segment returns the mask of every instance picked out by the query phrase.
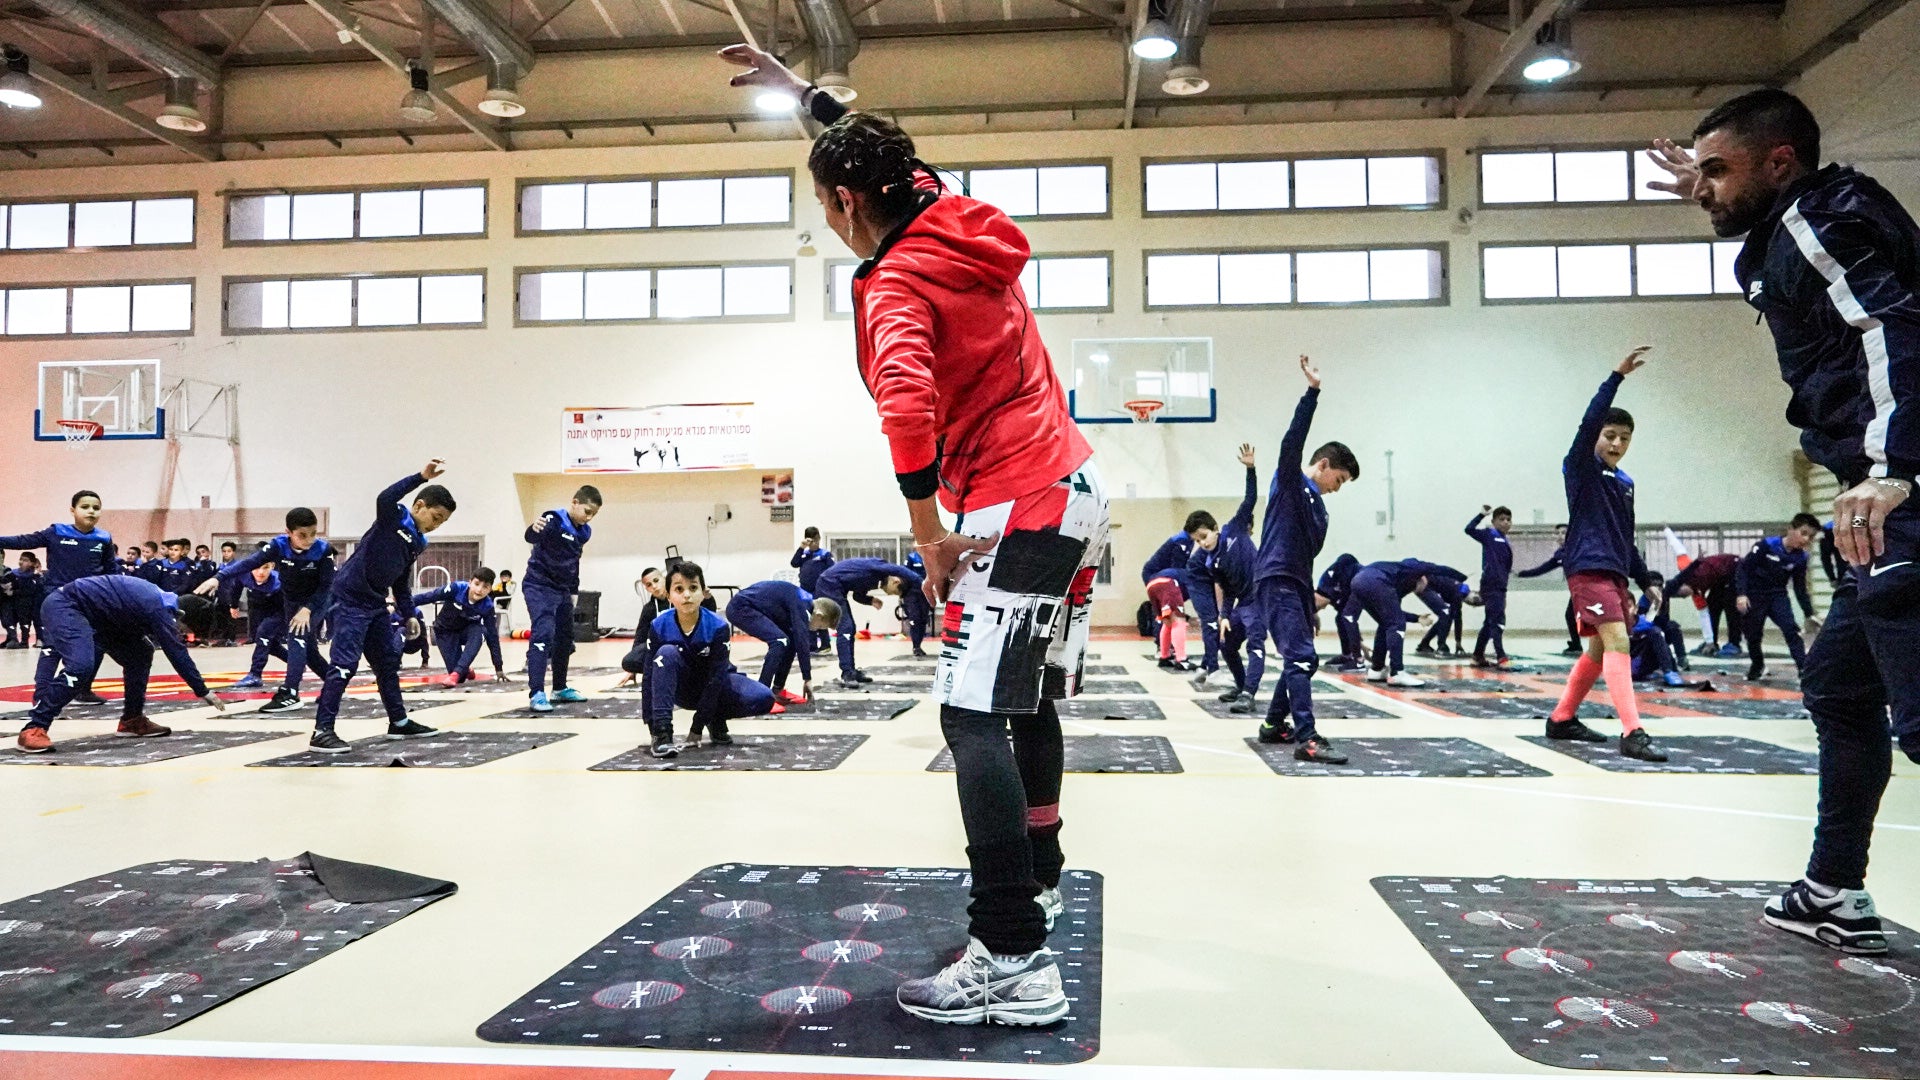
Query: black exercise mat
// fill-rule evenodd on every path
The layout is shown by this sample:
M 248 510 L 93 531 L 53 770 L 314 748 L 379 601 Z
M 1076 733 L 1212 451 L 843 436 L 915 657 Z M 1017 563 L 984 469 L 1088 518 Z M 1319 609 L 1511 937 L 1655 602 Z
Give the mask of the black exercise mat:
M 301 733 L 293 731 L 200 731 L 178 730 L 169 736 L 153 738 L 122 738 L 111 735 L 99 735 L 68 739 L 59 738 L 56 726 L 53 752 L 37 754 L 8 753 L 0 757 L 0 765 L 121 767 L 148 764 L 289 737 Z
M 644 719 L 643 700 L 638 693 L 613 696 L 594 696 L 583 702 L 567 704 L 555 702 L 551 712 L 538 713 L 525 706 L 513 709 L 485 714 L 485 718 L 525 720 L 558 721 L 581 719 Z
M 1553 775 L 1474 741 L 1461 738 L 1343 738 L 1336 741 L 1336 748 L 1350 758 L 1349 764 L 1339 766 L 1300 761 L 1294 758 L 1294 744 L 1266 744 L 1249 737 L 1245 741 L 1276 774 L 1290 776 L 1393 777 L 1543 777 Z
M 146 700 L 142 713 L 150 717 L 195 710 L 208 710 L 208 717 L 218 716 L 202 699 L 189 697 L 169 697 Z M 111 711 L 97 707 L 90 711 L 82 707 L 69 706 L 63 713 L 63 717 L 75 719 L 118 719 L 124 700 L 117 695 L 110 699 Z M 227 707 L 228 712 L 252 712 L 269 700 L 271 696 L 243 696 L 221 692 L 217 694 Z
M 468 768 L 508 757 L 573 737 L 572 733 L 553 732 L 538 733 L 447 731 L 435 736 L 403 740 L 390 740 L 382 736 L 353 740 L 349 744 L 353 751 L 346 754 L 328 754 L 306 751 L 253 763 L 248 767 L 361 767 Z
M 887 662 L 895 664 L 922 664 L 930 666 L 937 662 L 938 652 L 929 652 L 926 656 L 916 657 L 911 653 L 896 655 Z M 830 650 L 826 653 L 816 655 L 830 658 L 835 654 Z
M 752 735 L 734 734 L 735 745 L 683 747 L 676 759 L 655 758 L 646 744 L 590 767 L 590 771 L 826 771 L 839 767 L 869 736 L 855 734 Z
M 568 681 L 572 685 L 577 679 L 616 676 L 622 677 L 626 674 L 622 668 L 606 666 L 569 666 Z M 523 661 L 520 666 L 511 670 L 509 674 L 518 677 L 518 681 L 524 690 L 526 679 L 526 670 Z M 434 671 L 425 673 L 444 674 L 444 667 L 437 667 Z M 549 669 L 548 686 L 549 690 L 554 689 Z M 586 691 L 590 687 L 575 687 Z
M 940 1025 L 916 1018 L 899 1009 L 894 996 L 899 982 L 934 974 L 963 950 L 970 875 L 965 870 L 729 865 L 707 868 L 479 1027 L 478 1035 L 489 1042 L 636 1047 L 810 1056 L 1068 1064 L 1090 1059 L 1099 1049 L 1103 888 L 1099 874 L 1069 870 L 1060 883 L 1068 908 L 1050 939 L 1072 1009 L 1066 1018 L 1045 1027 Z
M 847 697 L 816 697 L 812 703 L 805 705 L 787 705 L 783 714 L 745 718 L 733 722 L 772 720 L 826 719 L 856 721 L 889 721 L 905 713 L 919 703 L 918 699 L 853 696 Z
M 1168 739 L 1157 736 L 1064 736 L 1064 773 L 1180 773 L 1184 770 Z M 954 765 L 950 750 L 943 748 L 925 771 L 953 772 Z
M 498 680 L 489 678 L 463 683 L 456 687 L 448 687 L 447 691 L 466 695 L 529 694 L 527 684 L 523 675 L 520 679 Z M 609 687 L 596 692 L 607 693 L 616 692 L 614 688 Z
M 1514 1052 L 1539 1063 L 1570 1069 L 1913 1078 L 1920 1037 L 1920 954 L 1911 931 L 1883 919 L 1891 951 L 1886 957 L 1850 957 L 1762 923 L 1759 909 L 1787 883 L 1652 879 L 1637 881 L 1381 877 L 1373 887 Z
M 1055 706 L 1059 717 L 1064 720 L 1165 720 L 1165 714 L 1154 701 L 1146 699 L 1116 698 L 1107 699 L 1093 698 L 1075 698 L 1056 701 Z
M 1313 708 L 1316 719 L 1372 719 L 1393 718 L 1394 714 L 1351 698 L 1313 698 Z M 1230 703 L 1219 701 L 1215 698 L 1193 699 L 1201 709 L 1216 718 L 1240 721 L 1263 720 L 1266 715 L 1266 702 L 1256 702 L 1257 713 L 1235 714 L 1230 712 Z
M 1511 696 L 1483 697 L 1454 696 L 1442 698 L 1413 698 L 1413 702 L 1427 708 L 1469 718 L 1547 720 L 1558 703 L 1557 699 L 1542 697 L 1515 697 Z M 1615 712 L 1610 704 L 1587 701 L 1578 706 L 1577 715 L 1580 719 L 1615 719 Z
M 1537 692 L 1537 687 L 1528 684 L 1491 678 L 1450 678 L 1426 677 L 1426 687 L 1419 688 L 1423 692 L 1447 694 L 1464 693 L 1521 694 Z
M 455 891 L 453 884 L 376 867 L 304 855 L 290 860 L 239 862 L 174 861 L 145 864 L 0 905 L 0 1030 L 15 1035 L 122 1038 L 161 1032 L 356 941 Z
M 1080 695 L 1117 696 L 1135 695 L 1144 696 L 1148 694 L 1147 688 L 1141 682 L 1130 680 L 1100 679 L 1087 679 L 1082 682 L 1079 689 Z
M 1667 703 L 1674 708 L 1731 718 L 1809 720 L 1810 716 L 1802 701 L 1789 699 L 1748 699 L 1724 697 L 1689 697 Z
M 1612 772 L 1645 773 L 1692 773 L 1754 775 L 1818 775 L 1818 755 L 1733 736 L 1654 736 L 1656 745 L 1669 755 L 1669 762 L 1657 763 L 1628 758 L 1619 753 L 1617 739 L 1610 738 L 1606 743 L 1591 743 L 1526 736 L 1526 740 Z
M 904 678 L 896 679 L 878 678 L 857 687 L 842 687 L 837 680 L 826 682 L 815 688 L 816 694 L 839 695 L 884 694 L 925 694 L 931 692 L 933 685 L 933 674 L 930 669 L 924 678 Z
M 873 666 L 863 669 L 869 674 L 879 678 L 919 677 L 928 674 L 929 664 L 922 662 L 900 662 Z M 1087 664 L 1083 674 L 1090 676 L 1125 676 L 1130 673 L 1124 665 L 1116 664 Z
M 386 708 L 378 696 L 349 696 L 342 699 L 338 717 L 344 719 L 375 719 L 384 721 L 388 719 Z M 403 703 L 406 713 L 410 716 L 426 712 L 433 709 L 457 703 L 458 698 L 437 698 L 403 694 Z M 311 703 L 303 699 L 303 704 Z

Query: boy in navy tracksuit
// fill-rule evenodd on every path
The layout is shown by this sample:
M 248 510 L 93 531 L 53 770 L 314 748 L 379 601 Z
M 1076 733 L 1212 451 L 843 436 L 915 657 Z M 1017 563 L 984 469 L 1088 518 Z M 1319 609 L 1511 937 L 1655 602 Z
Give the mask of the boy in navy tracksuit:
M 1376 622 L 1375 640 L 1367 680 L 1404 688 L 1423 687 L 1425 681 L 1403 671 L 1404 633 L 1407 617 L 1401 602 L 1404 597 L 1433 588 L 1454 593 L 1464 588 L 1464 574 L 1450 567 L 1413 558 L 1367 564 L 1354 574 L 1346 614 L 1357 628 L 1358 615 L 1363 611 Z
M 1314 642 L 1317 608 L 1312 567 L 1323 546 L 1329 521 L 1323 499 L 1360 475 L 1360 467 L 1352 451 L 1340 442 L 1328 442 L 1306 456 L 1306 441 L 1319 396 L 1320 374 L 1304 354 L 1298 362 L 1308 384 L 1284 438 L 1269 493 L 1255 571 L 1255 602 L 1283 662 L 1280 686 L 1269 703 L 1266 721 L 1258 729 L 1257 738 L 1268 743 L 1295 743 L 1295 759 L 1341 765 L 1347 761 L 1317 730 L 1311 699 L 1311 679 L 1320 662 Z
M 816 597 L 832 600 L 841 612 L 836 635 L 841 685 L 852 688 L 873 680 L 856 668 L 854 644 L 856 629 L 850 603 L 857 602 L 884 611 L 884 602 L 870 594 L 876 589 L 899 598 L 910 617 L 926 617 L 915 613 L 927 611 L 927 604 L 922 589 L 923 578 L 907 567 L 872 558 L 852 558 L 836 563 L 819 576 Z
M 1240 460 L 1245 468 L 1245 493 L 1231 520 L 1212 537 L 1212 544 L 1198 543 L 1189 565 L 1199 590 L 1199 580 L 1211 580 L 1220 624 L 1220 655 L 1233 679 L 1233 686 L 1218 699 L 1232 703 L 1230 712 L 1252 714 L 1255 697 L 1264 674 L 1265 623 L 1253 593 L 1258 546 L 1252 534 L 1254 512 L 1258 499 L 1258 480 L 1253 447 L 1243 443 Z M 1193 573 L 1196 562 L 1200 573 Z
M 1331 608 L 1335 614 L 1335 623 L 1341 650 L 1333 665 L 1336 670 L 1358 670 L 1364 668 L 1363 645 L 1356 619 L 1349 619 L 1346 612 L 1351 596 L 1352 580 L 1362 566 L 1351 553 L 1343 553 L 1323 572 L 1315 588 L 1316 608 Z
M 39 607 L 45 596 L 44 576 L 40 571 L 40 561 L 34 553 L 22 551 L 19 556 L 17 569 L 9 571 L 0 566 L 0 626 L 4 626 L 6 637 L 0 648 L 24 650 L 35 635 L 39 624 Z
M 1214 516 L 1204 510 L 1189 513 L 1184 531 L 1165 541 L 1143 568 L 1143 574 L 1149 574 L 1165 553 L 1180 549 L 1183 537 L 1187 540 L 1185 558 L 1169 568 L 1184 570 L 1187 599 L 1192 603 L 1200 625 L 1203 654 L 1200 668 L 1191 681 L 1194 690 L 1204 691 L 1219 668 L 1223 627 L 1220 597 L 1213 571 L 1219 539 L 1219 526 Z M 1239 452 L 1243 467 L 1251 468 L 1255 459 L 1251 445 L 1243 444 Z
M 817 595 L 817 582 L 820 575 L 834 563 L 834 556 L 822 544 L 820 529 L 810 526 L 805 529 L 802 546 L 797 549 L 790 563 L 798 572 L 799 588 L 810 594 Z M 831 628 L 814 632 L 810 637 L 813 652 L 821 652 L 830 647 Z
M 1762 642 L 1766 620 L 1770 619 L 1780 628 L 1797 670 L 1805 665 L 1806 655 L 1804 644 L 1788 598 L 1789 584 L 1804 616 L 1812 623 L 1815 614 L 1807 582 L 1810 549 L 1820 533 L 1820 522 L 1812 514 L 1795 515 L 1788 530 L 1781 536 L 1762 539 L 1739 561 L 1735 573 L 1735 606 L 1742 618 L 1749 656 L 1748 680 L 1758 680 L 1766 675 Z
M 272 563 L 268 562 L 222 588 L 219 607 L 235 619 L 239 619 L 240 595 L 246 595 L 246 613 L 253 650 L 247 676 L 233 684 L 232 689 L 258 688 L 264 685 L 261 675 L 270 656 L 286 660 L 286 615 L 282 582 Z
M 1668 760 L 1641 724 L 1633 687 L 1630 628 L 1635 619 L 1628 584 L 1632 579 L 1660 600 L 1661 589 L 1654 583 L 1636 543 L 1634 482 L 1618 465 L 1632 442 L 1634 427 L 1632 415 L 1612 405 L 1623 378 L 1642 367 L 1648 347 L 1642 346 L 1621 361 L 1592 398 L 1562 466 L 1569 509 L 1569 526 L 1563 550 L 1563 567 L 1581 634 L 1589 638 L 1588 648 L 1572 668 L 1564 694 L 1545 725 L 1549 739 L 1605 742 L 1606 738 L 1586 727 L 1577 717 L 1577 708 L 1604 672 L 1608 693 L 1622 724 L 1621 755 L 1654 763 Z
M 55 658 L 55 671 L 36 682 L 34 705 L 15 745 L 21 753 L 44 753 L 53 749 L 48 728 L 98 668 L 104 655 L 113 659 L 123 668 L 125 711 L 115 733 L 120 738 L 160 737 L 171 734 L 171 729 L 152 723 L 143 714 L 154 648 L 161 649 L 194 694 L 221 712 L 225 705 L 210 693 L 179 635 L 177 597 L 143 580 L 120 575 L 81 577 L 53 592 L 42 607 L 48 650 Z
M 285 515 L 286 533 L 278 535 L 247 556 L 221 565 L 213 583 L 203 583 L 196 591 L 203 596 L 244 581 L 253 570 L 271 563 L 281 580 L 281 598 L 286 620 L 286 674 L 271 700 L 259 711 L 272 714 L 294 711 L 302 707 L 299 691 L 305 671 L 310 669 L 324 681 L 328 673 L 326 658 L 321 652 L 318 638 L 336 572 L 335 552 L 326 540 L 318 536 L 317 515 L 308 507 L 294 507 Z M 257 685 L 244 680 L 234 685 L 236 689 Z
M 48 593 L 82 577 L 121 574 L 111 534 L 97 526 L 104 505 L 97 492 L 82 489 L 70 498 L 72 525 L 54 524 L 32 533 L 0 537 L 0 551 L 42 549 L 46 550 L 46 570 L 43 587 Z M 105 700 L 92 691 L 90 674 L 77 684 L 70 703 L 86 706 L 105 704 Z M 54 653 L 43 645 L 36 667 L 36 685 L 51 679 L 58 661 Z
M 1482 546 L 1482 568 L 1478 590 L 1483 604 L 1483 620 L 1473 653 L 1472 667 L 1509 667 L 1511 662 L 1504 650 L 1504 632 L 1508 589 L 1513 567 L 1513 554 L 1507 535 L 1512 523 L 1512 512 L 1506 507 L 1483 506 L 1482 511 L 1466 525 L 1465 533 Z M 1487 650 L 1490 644 L 1494 651 L 1490 664 Z
M 904 602 L 896 608 L 896 616 L 908 634 L 911 647 L 911 655 L 917 658 L 926 658 L 930 655 L 923 649 L 923 642 L 930 629 L 931 610 L 927 604 L 915 605 L 911 610 Z M 923 580 L 926 574 L 924 559 L 918 551 L 909 551 L 904 561 L 905 565 Z
M 1143 584 L 1163 575 L 1166 570 L 1186 568 L 1196 547 L 1203 547 L 1218 528 L 1215 518 L 1204 509 L 1190 512 L 1181 530 L 1165 540 L 1145 562 L 1142 569 Z
M 817 598 L 790 582 L 768 579 L 738 590 L 727 605 L 726 618 L 736 631 L 765 642 L 767 649 L 758 681 L 771 689 L 776 700 L 774 712 L 784 712 L 784 705 L 805 703 L 811 699 L 811 674 L 810 643 L 814 632 L 837 626 L 840 620 L 839 606 L 831 599 Z M 797 658 L 803 681 L 802 694 L 796 695 L 785 689 L 785 683 Z
M 730 719 L 770 714 L 776 704 L 771 689 L 738 672 L 731 663 L 728 641 L 731 631 L 727 621 L 701 604 L 706 592 L 703 571 L 696 563 L 683 560 L 667 570 L 667 588 L 672 610 L 662 613 L 647 628 L 643 665 L 643 711 L 651 733 L 654 757 L 675 758 L 679 752 L 672 739 L 673 710 L 676 705 L 693 710 L 688 745 L 695 745 L 704 729 L 716 746 L 733 744 L 726 725 Z
M 317 705 L 316 726 L 308 747 L 316 752 L 343 753 L 351 749 L 334 731 L 341 700 L 364 655 L 374 673 L 381 698 L 389 718 L 387 737 L 395 739 L 431 736 L 438 732 L 407 717 L 399 681 L 402 643 L 391 622 L 387 598 L 393 599 L 404 625 L 420 621 L 409 590 L 414 562 L 427 546 L 427 534 L 444 524 L 457 508 L 454 499 L 444 486 L 429 483 L 444 473 L 444 462 L 436 457 L 417 473 L 401 478 L 378 495 L 375 520 L 363 534 L 352 556 L 334 577 L 326 618 L 331 634 L 331 659 Z M 423 484 L 409 507 L 403 500 Z
M 579 568 L 583 550 L 593 535 L 589 523 L 602 507 L 600 490 L 588 484 L 578 488 L 568 507 L 545 512 L 526 529 L 525 541 L 533 546 L 521 591 L 530 621 L 529 650 L 526 658 L 531 710 L 538 712 L 551 712 L 554 702 L 569 703 L 585 701 L 586 696 L 568 685 L 568 659 L 573 651 L 574 594 L 579 589 Z M 553 683 L 552 695 L 546 691 L 550 665 Z
M 416 607 L 439 604 L 432 625 L 448 674 L 453 676 L 456 685 L 476 678 L 471 667 L 484 643 L 489 652 L 497 682 L 505 679 L 494 596 L 492 590 L 496 575 L 490 568 L 480 567 L 467 582 L 450 582 L 439 588 L 418 593 L 412 598 Z

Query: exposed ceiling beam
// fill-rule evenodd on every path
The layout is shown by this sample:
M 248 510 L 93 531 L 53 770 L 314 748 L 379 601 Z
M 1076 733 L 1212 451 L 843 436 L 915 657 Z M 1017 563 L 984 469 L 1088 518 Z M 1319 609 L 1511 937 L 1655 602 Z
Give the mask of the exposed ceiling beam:
M 263 0 L 254 9 L 238 35 L 234 36 L 225 50 L 216 58 L 216 62 L 223 67 L 228 63 L 234 54 L 249 37 L 277 0 Z
M 1056 0 L 1054 1 L 1098 20 L 1113 27 L 1122 25 L 1122 11 L 1116 11 L 1111 4 L 1090 3 L 1085 0 Z
M 1842 48 L 1857 41 L 1861 35 L 1884 18 L 1905 6 L 1907 0 L 1874 0 L 1863 9 L 1837 27 L 1785 65 L 1781 72 L 1782 82 L 1796 80 L 1818 63 Z
M 150 118 L 129 108 L 109 94 L 101 94 L 86 82 L 71 77 L 50 65 L 34 63 L 28 68 L 31 77 L 129 125 L 200 160 L 210 162 L 220 160 L 221 152 L 219 146 L 188 138 L 157 124 Z
M 356 13 L 339 0 L 306 0 L 340 30 L 347 31 L 368 51 L 394 71 L 404 74 L 408 71 L 407 57 L 381 42 L 357 31 Z M 512 149 L 506 133 L 482 119 L 479 115 L 449 94 L 444 88 L 430 87 L 428 93 L 463 126 L 480 137 L 495 149 L 507 151 Z
M 762 48 L 744 16 L 736 0 L 725 0 L 726 7 L 734 21 L 742 39 L 755 49 Z M 789 114 L 793 125 L 801 138 L 811 142 L 811 134 L 797 111 Z M 735 121 L 728 121 L 730 125 Z
M 1513 29 L 1497 53 L 1456 104 L 1455 113 L 1456 118 L 1466 118 L 1519 57 L 1534 45 L 1536 33 L 1564 9 L 1579 0 L 1539 0 L 1526 19 Z
M 1126 84 L 1121 129 L 1131 130 L 1134 122 L 1134 111 L 1137 104 L 1141 58 L 1132 51 L 1132 43 L 1139 37 L 1148 18 L 1148 0 L 1129 0 L 1129 11 L 1126 18 L 1130 31 L 1122 42 Z

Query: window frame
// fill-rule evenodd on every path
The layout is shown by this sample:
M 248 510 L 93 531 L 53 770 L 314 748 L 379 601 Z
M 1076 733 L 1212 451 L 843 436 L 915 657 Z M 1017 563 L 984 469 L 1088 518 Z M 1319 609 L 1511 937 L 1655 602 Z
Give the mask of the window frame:
M 533 328 L 661 325 L 665 326 L 796 322 L 799 302 L 797 290 L 797 259 L 749 259 L 720 262 L 711 260 L 665 261 L 638 263 L 588 263 L 515 266 L 512 271 L 514 328 Z M 658 315 L 658 271 L 679 269 L 719 269 L 723 272 L 730 268 L 750 268 L 780 266 L 788 268 L 789 310 L 785 315 L 666 317 Z M 524 274 L 604 271 L 645 270 L 651 272 L 649 310 L 656 313 L 645 318 L 528 320 L 522 317 L 520 306 L 520 281 Z
M 1051 260 L 1101 258 L 1106 261 L 1108 270 L 1107 303 L 1102 307 L 1040 307 L 1029 301 L 1028 308 L 1034 315 L 1059 316 L 1092 315 L 1110 314 L 1115 311 L 1115 297 L 1117 278 L 1116 270 L 1117 254 L 1113 249 L 1031 252 L 1028 263 L 1036 265 L 1036 285 L 1038 281 L 1037 264 Z
M 1086 157 L 1057 159 L 1020 159 L 1000 161 L 983 161 L 949 164 L 930 162 L 929 167 L 943 173 L 968 173 L 977 169 L 1009 169 L 1102 166 L 1107 170 L 1107 210 L 1103 213 L 1008 215 L 1013 221 L 1024 222 L 1087 221 L 1110 220 L 1114 217 L 1115 185 L 1114 159 L 1110 157 Z M 952 193 L 972 198 L 965 191 Z M 970 185 L 970 177 L 962 178 Z
M 851 310 L 843 314 L 834 311 L 834 270 L 840 266 L 858 267 L 864 261 L 857 258 L 830 258 L 822 261 L 824 294 L 823 301 L 823 319 L 831 321 L 850 321 L 854 319 L 854 314 Z
M 0 343 L 8 341 L 52 341 L 76 339 L 180 338 L 196 336 L 198 328 L 197 305 L 199 300 L 198 279 L 190 276 L 159 278 L 13 282 L 0 283 Z M 73 313 L 73 290 L 77 288 L 111 288 L 183 284 L 189 287 L 189 327 L 184 330 L 144 330 L 75 332 L 71 330 Z M 5 321 L 10 302 L 5 294 L 15 290 L 43 290 L 56 288 L 65 290 L 65 323 L 69 330 L 55 334 L 5 334 Z
M 67 242 L 64 247 L 28 248 L 14 249 L 8 246 L 8 235 L 0 231 L 0 256 L 105 252 L 191 250 L 197 248 L 200 223 L 198 191 L 174 191 L 149 192 L 61 197 L 24 195 L 17 197 L 0 198 L 0 204 L 8 213 L 9 229 L 11 208 L 18 205 L 39 205 L 65 203 L 68 207 Z M 192 203 L 192 239 L 186 242 L 142 244 L 75 246 L 75 234 L 77 214 L 74 208 L 81 204 L 172 200 L 185 199 Z M 137 230 L 138 212 L 136 205 L 134 226 Z
M 1149 248 L 1141 251 L 1142 290 L 1142 313 L 1194 313 L 1299 311 L 1437 307 L 1451 306 L 1452 287 L 1451 246 L 1447 241 L 1367 244 L 1295 245 L 1267 245 L 1188 248 Z M 1147 301 L 1149 259 L 1156 256 L 1211 255 L 1238 255 L 1242 254 L 1285 254 L 1291 256 L 1292 300 L 1284 303 L 1247 304 L 1151 305 Z M 1298 299 L 1299 254 L 1367 252 L 1393 250 L 1439 252 L 1441 281 L 1440 296 L 1424 300 L 1374 300 L 1331 302 L 1303 302 Z
M 490 182 L 484 179 L 366 185 L 339 185 L 304 187 L 275 187 L 240 189 L 219 192 L 223 200 L 221 223 L 222 246 L 226 248 L 272 248 L 317 245 L 372 244 L 469 241 L 489 239 L 491 231 L 492 194 Z M 482 191 L 481 231 L 473 233 L 439 234 L 409 236 L 359 237 L 361 218 L 360 194 L 372 193 L 464 189 L 476 187 Z M 273 240 L 237 240 L 231 237 L 233 203 L 236 198 L 281 195 L 290 196 L 351 193 L 355 196 L 353 217 L 355 235 L 351 237 Z M 257 280 L 284 280 L 276 276 Z
M 1139 161 L 1140 220 L 1150 220 L 1216 216 L 1278 215 L 1348 213 L 1420 213 L 1449 210 L 1451 202 L 1447 150 L 1441 147 L 1341 152 L 1261 153 L 1214 155 L 1186 155 L 1142 157 Z M 1154 211 L 1147 210 L 1147 167 L 1154 165 L 1208 164 L 1285 161 L 1289 166 L 1289 203 L 1294 203 L 1296 176 L 1293 166 L 1296 162 L 1314 160 L 1365 160 L 1378 157 L 1428 157 L 1437 160 L 1439 200 L 1431 205 L 1412 207 L 1396 205 L 1304 208 L 1294 205 L 1281 208 L 1217 209 Z
M 1535 145 L 1510 145 L 1469 147 L 1466 152 L 1474 161 L 1475 208 L 1482 210 L 1529 210 L 1552 209 L 1578 210 L 1590 208 L 1653 207 L 1668 205 L 1698 209 L 1686 198 L 1655 199 L 1635 198 L 1636 155 L 1649 148 L 1645 143 L 1600 142 Z M 1507 202 L 1488 203 L 1484 196 L 1484 168 L 1480 161 L 1488 154 L 1586 153 L 1624 150 L 1627 154 L 1628 197 L 1624 200 L 1598 200 Z M 1691 144 L 1684 144 L 1682 149 L 1691 151 Z
M 798 174 L 796 169 L 767 168 L 763 169 L 604 175 L 575 175 L 516 178 L 513 201 L 514 237 L 566 237 L 672 233 L 713 230 L 756 231 L 793 229 L 798 219 Z M 662 226 L 658 222 L 659 184 L 663 181 L 768 177 L 783 176 L 789 180 L 789 213 L 786 221 L 732 224 Z M 650 184 L 649 226 L 593 229 L 525 229 L 522 219 L 524 190 L 529 186 L 645 182 Z M 549 269 L 570 269 L 574 267 L 553 267 Z M 633 269 L 649 268 L 634 264 Z
M 1711 251 L 1714 245 L 1722 243 L 1744 243 L 1713 237 L 1678 237 L 1662 235 L 1652 237 L 1588 239 L 1565 241 L 1482 241 L 1475 247 L 1479 281 L 1478 302 L 1483 306 L 1505 306 L 1571 304 L 1708 302 L 1732 299 L 1744 302 L 1745 298 L 1739 292 L 1711 290 L 1705 293 L 1644 295 L 1639 293 L 1639 245 L 1706 244 L 1709 249 L 1709 282 L 1711 287 L 1713 270 Z M 1621 247 L 1628 248 L 1630 283 L 1635 291 L 1626 295 L 1610 296 L 1486 298 L 1485 253 L 1488 248 L 1550 248 L 1555 250 L 1572 247 Z
M 443 331 L 471 331 L 488 329 L 490 319 L 490 272 L 484 267 L 339 273 L 225 275 L 220 280 L 221 333 L 228 336 Z M 393 279 L 478 276 L 481 280 L 481 320 L 473 323 L 423 323 L 365 326 L 357 325 L 359 310 L 358 286 L 354 285 L 350 309 L 356 324 L 333 327 L 295 327 L 255 328 L 234 327 L 229 322 L 229 289 L 235 284 L 287 281 L 357 281 L 365 279 Z

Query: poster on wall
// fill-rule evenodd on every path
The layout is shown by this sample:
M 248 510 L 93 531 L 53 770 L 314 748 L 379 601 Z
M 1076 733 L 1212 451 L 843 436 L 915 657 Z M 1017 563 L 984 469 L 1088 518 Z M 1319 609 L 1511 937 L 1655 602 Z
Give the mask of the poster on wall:
M 792 504 L 794 496 L 793 474 L 789 471 L 780 473 L 763 473 L 761 477 L 761 497 L 764 505 L 775 506 Z
M 663 405 L 641 408 L 570 408 L 563 410 L 563 473 L 611 473 L 666 472 L 750 468 L 755 458 L 753 403 Z

